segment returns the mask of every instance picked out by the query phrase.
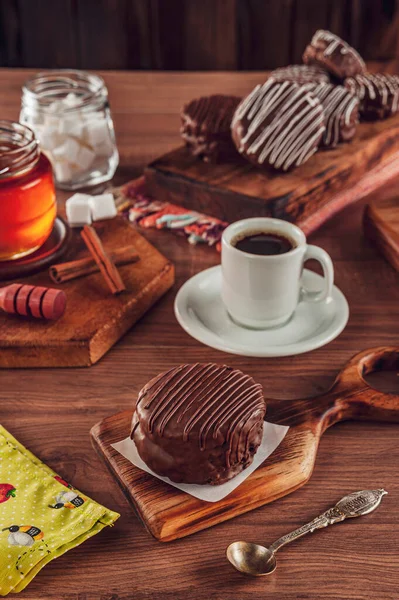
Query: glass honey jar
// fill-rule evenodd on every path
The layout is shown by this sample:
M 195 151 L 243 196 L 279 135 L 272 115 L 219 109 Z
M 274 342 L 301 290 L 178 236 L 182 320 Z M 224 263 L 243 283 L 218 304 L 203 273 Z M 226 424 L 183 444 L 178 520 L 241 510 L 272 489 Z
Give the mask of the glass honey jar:
M 51 164 L 45 155 L 41 152 L 35 136 L 31 129 L 19 123 L 0 119 L 0 261 L 14 260 L 32 253 L 44 244 L 51 233 L 56 215 L 56 199 Z

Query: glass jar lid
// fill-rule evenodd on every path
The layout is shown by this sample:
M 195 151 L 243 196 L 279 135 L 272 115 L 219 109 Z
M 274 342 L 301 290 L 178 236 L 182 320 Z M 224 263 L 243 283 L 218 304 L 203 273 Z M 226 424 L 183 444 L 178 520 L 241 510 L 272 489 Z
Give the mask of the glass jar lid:
M 79 70 L 52 70 L 44 72 L 40 72 L 24 83 L 22 90 L 22 105 L 26 108 L 34 109 L 51 113 L 65 112 L 69 113 L 78 110 L 90 110 L 103 107 L 108 100 L 107 88 L 103 79 L 97 75 Z
M 0 180 L 15 175 L 21 175 L 35 166 L 40 157 L 40 152 L 38 142 L 33 131 L 28 127 L 19 123 L 7 120 L 0 120 Z

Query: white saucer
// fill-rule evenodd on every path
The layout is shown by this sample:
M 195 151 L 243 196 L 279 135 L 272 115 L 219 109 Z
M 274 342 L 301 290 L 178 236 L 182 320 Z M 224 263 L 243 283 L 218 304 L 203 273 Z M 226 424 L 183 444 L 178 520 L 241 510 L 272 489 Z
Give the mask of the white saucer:
M 320 347 L 336 338 L 346 326 L 349 315 L 348 303 L 340 290 L 334 285 L 331 298 L 325 303 L 300 302 L 292 319 L 283 327 L 266 330 L 253 330 L 242 327 L 234 323 L 229 316 L 221 300 L 221 265 L 203 271 L 189 279 L 180 289 L 176 297 L 174 307 L 176 318 L 184 330 L 195 339 L 215 349 L 234 354 L 256 357 L 272 357 L 298 355 Z M 304 269 L 303 280 L 307 289 L 316 291 L 322 288 L 322 277 L 311 271 Z

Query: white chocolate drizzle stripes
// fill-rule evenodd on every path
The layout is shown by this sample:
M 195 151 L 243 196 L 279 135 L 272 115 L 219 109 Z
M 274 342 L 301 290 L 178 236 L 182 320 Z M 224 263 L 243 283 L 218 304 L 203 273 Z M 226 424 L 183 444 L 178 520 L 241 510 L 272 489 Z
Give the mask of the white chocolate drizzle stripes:
M 317 65 L 290 65 L 288 66 L 279 68 L 271 72 L 270 76 L 277 81 L 292 81 L 298 83 L 297 84 L 330 82 L 329 73 Z
M 322 84 L 310 85 L 306 86 L 321 102 L 324 110 L 326 123 L 326 129 L 323 135 L 323 144 L 326 146 L 334 147 L 340 142 L 341 134 L 341 126 L 349 127 L 352 123 L 354 127 L 357 122 L 357 115 L 359 100 L 347 89 L 342 86 L 336 86 L 332 84 L 320 83 Z
M 361 65 L 364 70 L 367 68 L 362 58 L 358 52 L 351 46 L 346 42 L 338 36 L 329 31 L 325 30 L 317 30 L 313 37 L 312 36 L 311 45 L 314 46 L 320 41 L 326 42 L 326 47 L 322 54 L 326 57 L 330 56 L 339 48 L 340 48 L 339 52 L 342 54 L 350 54 L 354 55 Z
M 223 426 L 229 425 L 227 433 L 228 450 L 226 454 L 226 463 L 229 469 L 234 451 L 239 461 L 240 438 L 245 434 L 245 448 L 248 444 L 249 433 L 254 427 L 252 420 L 265 412 L 265 405 L 261 386 L 255 383 L 252 378 L 237 370 L 213 364 L 196 364 L 181 366 L 162 374 L 145 386 L 139 396 L 138 403 L 148 398 L 143 408 L 150 411 L 148 426 L 150 434 L 156 430 L 161 437 L 173 417 L 178 424 L 184 418 L 185 422 L 182 432 L 183 440 L 187 441 L 195 426 L 199 424 L 198 436 L 200 449 L 205 450 L 208 436 L 212 434 L 214 440 Z
M 399 86 L 399 76 L 384 74 L 367 74 L 362 75 L 357 75 L 353 77 L 348 77 L 345 81 L 345 86 L 362 101 L 367 100 L 377 101 L 380 106 L 389 108 L 390 101 L 392 104 L 389 110 L 392 114 L 397 112 L 398 108 Z
M 245 135 L 241 138 L 238 149 L 242 153 L 257 155 L 257 162 L 261 164 L 266 161 L 278 169 L 287 170 L 293 166 L 297 166 L 306 161 L 317 149 L 317 143 L 325 129 L 323 109 L 320 102 L 305 87 L 286 81 L 280 83 L 271 78 L 262 86 L 257 86 L 251 93 L 238 107 L 232 120 L 232 128 L 240 121 L 246 119 L 248 123 Z

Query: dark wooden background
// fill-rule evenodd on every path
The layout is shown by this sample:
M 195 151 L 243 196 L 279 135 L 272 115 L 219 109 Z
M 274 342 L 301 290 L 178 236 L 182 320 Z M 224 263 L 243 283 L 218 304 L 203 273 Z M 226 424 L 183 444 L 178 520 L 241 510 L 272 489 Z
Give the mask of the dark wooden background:
M 316 28 L 327 28 L 347 39 L 369 60 L 385 60 L 394 58 L 397 54 L 399 22 L 399 0 L 0 0 L 0 66 L 7 67 L 110 69 L 220 70 L 261 70 L 299 61 L 305 46 Z

